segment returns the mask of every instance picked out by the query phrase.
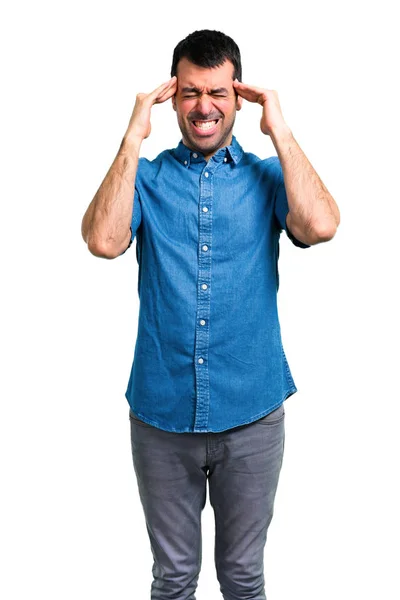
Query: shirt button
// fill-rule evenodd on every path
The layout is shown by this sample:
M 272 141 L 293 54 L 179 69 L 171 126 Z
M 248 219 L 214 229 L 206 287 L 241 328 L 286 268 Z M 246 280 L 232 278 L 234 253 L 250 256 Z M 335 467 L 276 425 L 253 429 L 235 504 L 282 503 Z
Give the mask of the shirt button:
M 205 284 L 202 284 L 201 288 L 202 286 L 202 290 L 203 288 L 204 290 L 207 289 L 208 285 L 207 287 L 207 284 L 203 283 Z
M 193 153 L 192 157 L 193 156 L 195 158 L 199 157 L 198 156 L 197 153 Z
M 227 163 L 227 158 L 226 157 L 223 159 L 225 163 L 226 161 Z
M 202 211 L 203 209 L 203 212 L 208 212 L 208 208 L 207 207 L 203 207 Z
M 207 251 L 208 250 L 208 246 L 207 245 L 203 245 L 202 247 L 203 251 Z
M 185 159 L 184 164 L 187 165 L 188 161 L 186 160 Z
M 199 358 L 198 361 L 198 363 L 203 364 L 204 360 L 203 358 Z
M 210 173 L 206 172 L 204 174 L 207 179 L 209 175 L 209 174 Z
M 203 320 L 200 320 L 200 324 L 202 325 L 205 325 L 206 321 L 205 323 L 205 320 L 201 319 Z

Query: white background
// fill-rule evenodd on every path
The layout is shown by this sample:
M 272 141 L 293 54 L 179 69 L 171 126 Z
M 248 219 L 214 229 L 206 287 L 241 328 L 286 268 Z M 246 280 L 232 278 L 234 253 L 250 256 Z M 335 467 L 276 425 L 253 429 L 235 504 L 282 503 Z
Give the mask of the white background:
M 17 2 L 1 17 L 2 83 L 1 109 L 2 225 L 2 356 L 0 435 L 1 469 L 1 597 L 10 600 L 38 597 L 42 600 L 150 598 L 152 558 L 131 458 L 127 401 L 124 396 L 133 356 L 138 316 L 136 241 L 124 256 L 113 261 L 92 257 L 80 236 L 81 219 L 117 152 L 139 92 L 150 92 L 169 78 L 174 46 L 195 29 L 218 29 L 231 36 L 241 48 L 244 82 L 278 91 L 283 114 L 296 139 L 340 207 L 342 223 L 334 240 L 302 251 L 281 235 L 279 308 L 284 346 L 299 391 L 286 402 L 286 436 L 285 455 L 265 552 L 267 600 L 399 599 L 399 460 L 398 324 L 399 111 L 397 26 L 392 2 L 268 2 L 224 3 L 38 2 Z M 142 145 L 141 155 L 152 158 L 181 140 L 171 100 L 153 108 L 152 134 Z M 259 130 L 261 107 L 245 102 L 233 130 L 243 148 L 264 158 L 276 153 L 270 139 Z M 208 497 L 203 514 L 203 563 L 196 599 L 221 598 L 213 562 L 214 524 Z

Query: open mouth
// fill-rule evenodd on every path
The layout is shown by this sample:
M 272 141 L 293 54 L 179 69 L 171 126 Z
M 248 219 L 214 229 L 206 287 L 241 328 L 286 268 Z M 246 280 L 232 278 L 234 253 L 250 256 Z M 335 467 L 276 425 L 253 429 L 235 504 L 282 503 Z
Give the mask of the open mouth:
M 220 119 L 214 120 L 201 120 L 199 121 L 195 120 L 191 122 L 193 127 L 195 131 L 198 135 L 209 135 L 213 134 L 216 130 Z

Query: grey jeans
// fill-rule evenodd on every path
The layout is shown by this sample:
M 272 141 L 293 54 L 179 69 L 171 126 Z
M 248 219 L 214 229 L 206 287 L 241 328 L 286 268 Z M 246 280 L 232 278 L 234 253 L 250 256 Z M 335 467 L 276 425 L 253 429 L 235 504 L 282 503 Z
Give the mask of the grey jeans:
M 255 422 L 217 433 L 184 433 L 168 432 L 143 422 L 129 410 L 133 462 L 154 560 L 152 572 L 151 600 L 194 600 L 201 567 L 202 554 L 201 513 L 205 505 L 207 481 L 209 485 L 209 498 L 215 514 L 215 538 L 214 557 L 217 576 L 224 600 L 266 600 L 264 572 L 264 549 L 269 525 L 273 515 L 274 502 L 284 453 L 285 430 L 284 425 L 285 411 L 283 403 L 277 409 Z

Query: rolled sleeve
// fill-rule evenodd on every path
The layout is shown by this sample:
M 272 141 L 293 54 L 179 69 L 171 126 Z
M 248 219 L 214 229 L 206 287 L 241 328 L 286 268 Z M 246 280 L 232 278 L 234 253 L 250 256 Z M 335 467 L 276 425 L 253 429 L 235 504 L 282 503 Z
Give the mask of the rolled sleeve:
M 139 193 L 136 187 L 135 188 L 134 201 L 133 206 L 133 210 L 131 226 L 132 233 L 131 242 L 136 235 L 137 230 L 141 222 L 142 218 L 141 203 Z
M 309 248 L 311 245 L 306 244 L 295 238 L 287 226 L 286 219 L 289 209 L 286 191 L 284 184 L 282 171 L 280 174 L 280 181 L 276 189 L 275 200 L 275 215 L 278 222 L 281 230 L 285 230 L 288 237 L 294 245 L 303 248 Z
M 137 231 L 142 219 L 142 215 L 140 199 L 139 193 L 136 187 L 135 188 L 133 206 L 132 216 L 130 228 L 131 232 L 131 238 L 128 246 L 121 254 L 121 255 L 125 253 L 130 247 L 136 235 Z

